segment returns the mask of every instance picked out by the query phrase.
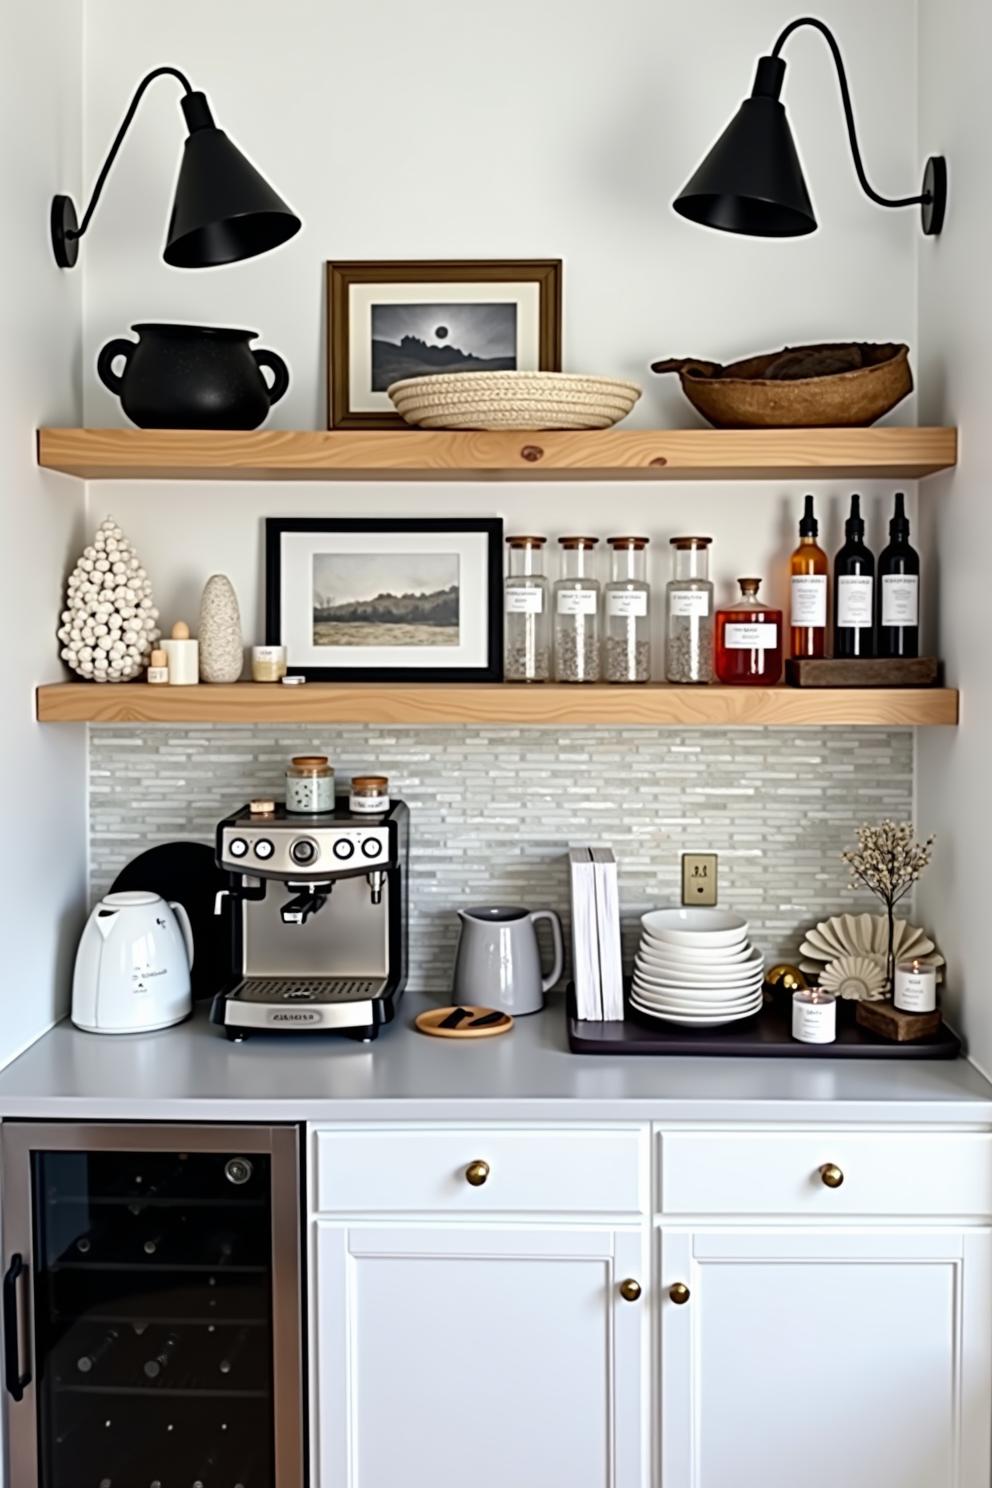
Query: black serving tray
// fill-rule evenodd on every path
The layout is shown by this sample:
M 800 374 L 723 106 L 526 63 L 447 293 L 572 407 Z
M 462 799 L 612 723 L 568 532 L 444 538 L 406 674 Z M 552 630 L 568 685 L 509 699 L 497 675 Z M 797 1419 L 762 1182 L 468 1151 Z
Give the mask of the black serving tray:
M 961 1052 L 961 1039 L 945 1024 L 934 1034 L 912 1042 L 897 1043 L 865 1029 L 855 1021 L 856 1005 L 839 1002 L 837 1038 L 833 1044 L 805 1044 L 791 1038 L 791 999 L 767 1001 L 760 1012 L 749 1019 L 719 1027 L 700 1029 L 664 1024 L 641 1014 L 628 1003 L 626 1018 L 621 1022 L 580 1021 L 575 1015 L 574 996 L 569 988 L 568 1009 L 568 1035 L 570 1051 L 581 1054 L 714 1056 L 729 1057 L 904 1059 L 955 1059 Z

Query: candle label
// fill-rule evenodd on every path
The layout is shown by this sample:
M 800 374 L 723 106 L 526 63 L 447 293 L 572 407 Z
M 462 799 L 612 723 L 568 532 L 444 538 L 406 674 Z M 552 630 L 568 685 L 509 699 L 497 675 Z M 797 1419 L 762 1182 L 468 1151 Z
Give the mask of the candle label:
M 808 1043 L 833 1043 L 836 1037 L 836 1003 L 832 1000 L 828 1002 L 804 1002 L 796 998 L 793 1002 L 792 1034 L 796 1040 Z
M 934 1011 L 936 1006 L 936 977 L 933 969 L 923 969 L 916 971 L 896 969 L 894 1000 L 894 1007 L 898 1010 L 915 1013 L 925 1013 Z

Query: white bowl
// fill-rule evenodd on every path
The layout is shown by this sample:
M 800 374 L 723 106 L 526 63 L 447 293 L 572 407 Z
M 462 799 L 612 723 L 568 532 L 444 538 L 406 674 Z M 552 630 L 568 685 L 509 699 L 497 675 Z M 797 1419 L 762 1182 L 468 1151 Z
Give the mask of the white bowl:
M 693 946 L 687 947 L 676 945 L 670 942 L 658 940 L 644 932 L 640 941 L 640 949 L 647 954 L 654 955 L 689 966 L 702 963 L 706 965 L 719 964 L 730 965 L 749 956 L 754 948 L 746 938 L 738 944 L 728 947 Z
M 728 947 L 738 945 L 748 936 L 749 922 L 737 914 L 714 908 L 671 908 L 648 912 L 641 916 L 642 929 L 652 938 L 675 945 L 690 946 Z
M 651 987 L 650 982 L 638 982 L 636 978 L 631 984 L 631 990 L 655 1003 L 692 1003 L 694 1012 L 703 1013 L 715 1012 L 718 1007 L 726 1007 L 728 1003 L 752 1003 L 764 995 L 760 987 L 737 987 L 731 992 L 714 997 L 709 991 L 701 996 L 692 990 L 687 991 L 685 987 Z
M 668 972 L 663 972 L 654 967 L 647 966 L 635 959 L 633 974 L 641 981 L 662 988 L 682 988 L 703 993 L 710 992 L 716 995 L 727 994 L 737 988 L 749 988 L 762 985 L 764 977 L 763 967 L 759 966 L 742 975 L 732 978 L 688 977 Z
M 678 1015 L 707 1017 L 728 1014 L 746 1013 L 759 1010 L 762 1005 L 762 999 L 750 996 L 732 1002 L 712 1004 L 702 1004 L 693 1000 L 659 998 L 639 989 L 632 989 L 632 996 L 639 1004 L 658 1012 L 668 1012 Z
M 718 985 L 751 979 L 757 973 L 763 971 L 764 961 L 761 953 L 754 949 L 746 959 L 730 964 L 716 963 L 711 965 L 678 963 L 659 956 L 648 955 L 639 949 L 635 957 L 635 963 L 648 975 L 664 980 L 683 980 L 690 984 L 711 983 Z
M 643 1014 L 659 1021 L 679 1026 L 707 1028 L 716 1027 L 755 1016 L 758 1010 L 732 1013 L 725 1013 L 709 1016 L 698 1016 L 680 1013 L 661 1013 L 642 1004 L 632 998 L 633 1005 Z

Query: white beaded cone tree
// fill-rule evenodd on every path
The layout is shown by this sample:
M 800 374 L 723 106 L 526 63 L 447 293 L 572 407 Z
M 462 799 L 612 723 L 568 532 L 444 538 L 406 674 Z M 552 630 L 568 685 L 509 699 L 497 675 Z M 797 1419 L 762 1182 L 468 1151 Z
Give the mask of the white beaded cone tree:
M 92 544 L 85 548 L 68 580 L 66 601 L 57 635 L 62 644 L 61 657 L 80 677 L 101 682 L 125 682 L 138 675 L 148 663 L 149 653 L 161 634 L 156 624 L 159 612 L 153 607 L 150 581 L 131 544 L 113 518 L 108 515 L 97 531 Z

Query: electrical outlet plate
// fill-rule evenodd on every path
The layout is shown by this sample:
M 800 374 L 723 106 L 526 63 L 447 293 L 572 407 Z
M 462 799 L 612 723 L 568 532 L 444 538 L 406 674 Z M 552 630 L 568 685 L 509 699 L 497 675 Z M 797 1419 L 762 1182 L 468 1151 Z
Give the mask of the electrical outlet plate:
M 684 853 L 682 857 L 682 902 L 684 906 L 715 906 L 717 902 L 717 885 L 718 855 L 714 853 Z

